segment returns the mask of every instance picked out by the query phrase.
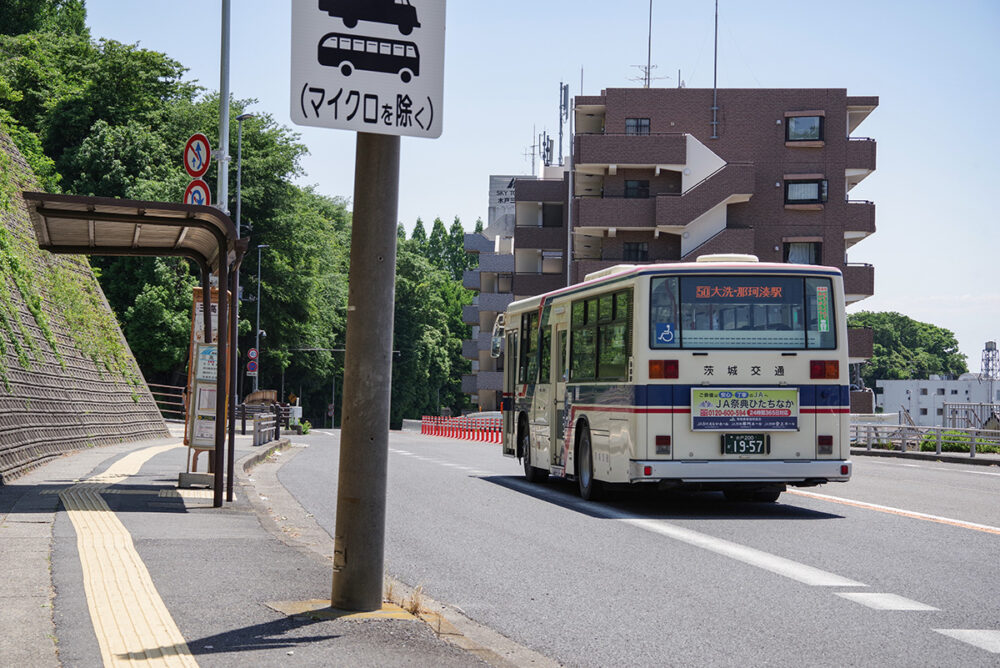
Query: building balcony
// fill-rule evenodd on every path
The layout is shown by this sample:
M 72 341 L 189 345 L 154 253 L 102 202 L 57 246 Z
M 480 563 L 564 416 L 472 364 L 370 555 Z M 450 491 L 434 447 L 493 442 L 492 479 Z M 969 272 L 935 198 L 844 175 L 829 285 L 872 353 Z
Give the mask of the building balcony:
M 505 311 L 507 307 L 514 299 L 513 293 L 481 293 L 479 296 L 479 308 L 480 312 L 484 312 L 499 313 Z
M 850 304 L 865 298 L 874 294 L 874 267 L 869 264 L 848 264 L 843 270 L 846 297 L 847 303 Z
M 463 277 L 462 284 L 464 288 L 472 290 L 479 290 L 481 287 L 480 269 L 474 269 L 472 270 L 467 270 L 463 272 Z
M 566 284 L 566 277 L 563 270 L 558 273 L 549 274 L 531 273 L 519 273 L 514 275 L 513 282 L 514 294 L 518 296 L 532 296 L 537 295 L 564 287 Z
M 466 252 L 473 253 L 486 253 L 494 251 L 494 242 L 481 234 L 475 233 L 466 233 L 464 236 L 464 248 Z
M 848 354 L 851 363 L 858 363 L 871 358 L 873 354 L 874 338 L 874 330 L 870 328 L 848 328 Z
M 875 220 L 875 204 L 869 201 L 857 200 L 848 202 L 845 210 L 844 223 L 844 236 L 848 247 L 872 234 L 876 231 Z
M 567 185 L 563 179 L 541 179 L 525 178 L 515 180 L 515 202 L 564 202 L 567 194 Z
M 461 391 L 465 394 L 477 394 L 479 387 L 478 378 L 478 374 L 462 375 Z
M 614 165 L 619 167 L 665 165 L 682 165 L 687 163 L 687 139 L 684 133 L 636 135 L 612 134 L 593 134 L 577 135 L 574 139 L 575 154 L 574 159 L 577 165 Z
M 483 371 L 478 373 L 478 381 L 477 385 L 478 391 L 501 391 L 503 384 L 503 371 Z
M 660 195 L 656 196 L 655 225 L 659 227 L 681 231 L 683 227 L 711 209 L 730 200 L 747 201 L 754 193 L 754 166 L 750 164 L 729 163 L 681 195 Z
M 847 144 L 847 149 L 845 163 L 846 168 L 850 170 L 865 170 L 869 172 L 876 170 L 876 140 L 868 138 L 850 138 Z
M 514 270 L 514 258 L 513 254 L 497 254 L 491 253 L 480 254 L 478 268 L 480 272 L 501 273 L 512 273 Z
M 462 313 L 462 319 L 463 323 L 473 325 L 478 325 L 480 321 L 479 312 L 480 314 L 480 306 L 477 304 L 472 304 L 463 306 Z
M 658 198 L 636 198 L 610 197 L 604 198 L 582 197 L 574 199 L 574 211 L 575 227 L 617 228 L 646 228 L 651 229 L 655 226 Z
M 472 340 L 464 340 L 462 343 L 462 357 L 471 360 L 479 360 L 479 341 L 474 339 Z
M 566 247 L 566 226 L 550 227 L 524 226 L 515 228 L 514 245 L 517 249 L 529 248 L 546 249 L 561 249 Z

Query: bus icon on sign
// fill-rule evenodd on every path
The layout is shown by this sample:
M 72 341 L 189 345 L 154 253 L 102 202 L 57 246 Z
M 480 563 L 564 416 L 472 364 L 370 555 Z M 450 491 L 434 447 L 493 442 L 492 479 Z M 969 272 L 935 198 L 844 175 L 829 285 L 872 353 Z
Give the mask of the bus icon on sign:
M 408 83 L 420 73 L 420 61 L 417 45 L 412 42 L 335 33 L 327 33 L 319 43 L 317 58 L 321 65 L 340 68 L 341 73 L 345 76 L 350 76 L 355 69 L 367 71 L 398 74 L 404 83 Z
M 415 8 L 411 6 L 409 0 L 319 0 L 319 9 L 326 12 L 330 15 L 342 18 L 345 26 L 349 29 L 356 27 L 359 20 L 393 25 L 397 26 L 401 34 L 406 35 L 410 34 L 415 27 L 420 27 Z

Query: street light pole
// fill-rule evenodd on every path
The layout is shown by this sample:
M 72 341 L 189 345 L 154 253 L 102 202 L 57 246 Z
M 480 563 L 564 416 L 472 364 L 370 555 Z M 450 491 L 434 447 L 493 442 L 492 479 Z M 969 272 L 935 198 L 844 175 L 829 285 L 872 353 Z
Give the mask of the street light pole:
M 257 292 L 257 300 L 256 311 L 257 309 L 255 347 L 258 352 L 258 356 L 257 360 L 258 364 L 257 374 L 254 378 L 254 392 L 258 391 L 261 368 L 260 345 L 260 312 L 261 290 L 261 250 L 265 248 L 270 248 L 270 246 L 265 244 L 257 244 L 258 253 Z

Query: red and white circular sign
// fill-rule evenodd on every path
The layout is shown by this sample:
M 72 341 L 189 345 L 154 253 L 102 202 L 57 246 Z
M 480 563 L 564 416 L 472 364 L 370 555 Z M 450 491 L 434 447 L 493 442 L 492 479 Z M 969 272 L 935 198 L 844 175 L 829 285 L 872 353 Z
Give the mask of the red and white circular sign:
M 211 193 L 208 185 L 203 179 L 194 179 L 188 186 L 185 192 L 183 203 L 187 204 L 202 205 L 208 206 L 211 205 Z
M 250 360 L 254 360 L 258 358 L 258 350 L 255 348 L 250 348 L 247 353 L 248 357 Z
M 187 172 L 192 178 L 197 179 L 204 175 L 208 170 L 211 159 L 211 151 L 208 139 L 203 133 L 196 133 L 190 137 L 186 144 L 184 151 L 184 165 Z

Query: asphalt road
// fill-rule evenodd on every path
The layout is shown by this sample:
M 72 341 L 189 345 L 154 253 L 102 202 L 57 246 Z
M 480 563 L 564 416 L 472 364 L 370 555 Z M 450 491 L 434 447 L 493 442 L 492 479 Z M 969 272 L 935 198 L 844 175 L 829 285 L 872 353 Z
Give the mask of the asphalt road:
M 993 666 L 1000 664 L 1000 578 L 996 577 L 1000 546 L 1000 471 L 993 468 L 857 457 L 852 481 L 783 494 L 778 504 L 728 503 L 718 494 L 675 496 L 645 493 L 616 494 L 606 503 L 582 502 L 571 483 L 552 481 L 541 485 L 525 483 L 518 462 L 502 457 L 498 446 L 394 432 L 390 439 L 386 564 L 389 573 L 525 646 L 570 666 L 636 665 Z M 310 447 L 280 469 L 279 479 L 330 534 L 334 528 L 339 432 L 319 432 L 309 436 Z

